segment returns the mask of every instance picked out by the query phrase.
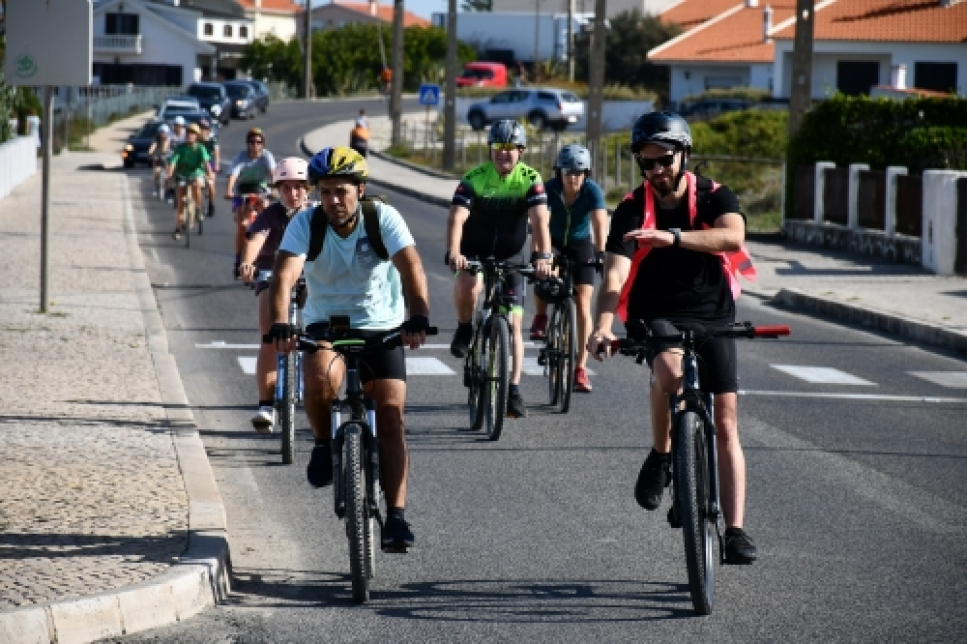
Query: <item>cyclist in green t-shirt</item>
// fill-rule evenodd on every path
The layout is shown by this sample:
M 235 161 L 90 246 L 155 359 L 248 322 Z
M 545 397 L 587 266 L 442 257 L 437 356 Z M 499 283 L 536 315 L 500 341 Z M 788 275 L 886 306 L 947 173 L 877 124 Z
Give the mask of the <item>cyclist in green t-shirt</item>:
M 205 147 L 199 141 L 200 129 L 195 123 L 187 127 L 185 142 L 178 147 L 168 163 L 168 179 L 176 178 L 186 180 L 187 185 L 178 184 L 177 193 L 177 203 L 176 226 L 172 237 L 176 240 L 181 239 L 185 221 L 185 199 L 187 188 L 191 188 L 196 208 L 200 207 L 201 201 L 201 178 L 206 177 L 210 180 L 215 180 L 209 165 L 209 155 Z
M 209 164 L 212 170 L 213 175 L 217 176 L 220 172 L 220 148 L 217 136 L 213 131 L 211 123 L 206 119 L 201 119 L 198 124 L 201 131 L 200 142 L 206 149 L 210 157 Z M 208 210 L 207 217 L 213 217 L 215 213 L 215 181 L 213 179 L 206 182 L 209 196 Z
M 492 256 L 499 260 L 524 261 L 523 253 L 527 237 L 527 222 L 531 222 L 533 260 L 539 279 L 549 277 L 551 270 L 551 243 L 546 193 L 539 172 L 519 161 L 526 147 L 526 132 L 518 122 L 507 119 L 495 122 L 489 133 L 490 160 L 467 173 L 461 181 L 454 195 L 449 213 L 447 238 L 448 262 L 457 273 L 454 289 L 454 300 L 458 321 L 458 327 L 451 344 L 451 353 L 456 357 L 464 357 L 472 341 L 472 317 L 482 285 L 479 276 L 465 271 L 468 258 Z M 518 275 L 513 275 L 505 287 L 505 293 L 514 295 L 515 302 L 510 315 L 513 337 L 513 366 L 510 378 L 507 413 L 508 417 L 523 417 L 527 413 L 519 389 L 524 353 L 522 322 L 524 295 L 523 282 Z

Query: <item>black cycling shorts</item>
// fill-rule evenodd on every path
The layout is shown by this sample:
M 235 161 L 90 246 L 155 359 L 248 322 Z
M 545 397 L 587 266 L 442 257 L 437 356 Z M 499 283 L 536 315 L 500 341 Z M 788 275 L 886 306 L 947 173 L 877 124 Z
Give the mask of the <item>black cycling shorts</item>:
M 382 346 L 361 354 L 360 359 L 360 377 L 363 384 L 375 380 L 397 380 L 406 382 L 406 371 L 404 351 L 402 346 L 391 348 Z M 328 334 L 328 322 L 319 322 L 309 325 L 306 329 L 306 333 L 311 337 L 318 340 Z M 383 332 L 359 330 L 353 332 L 354 336 L 364 338 L 375 336 Z
M 594 261 L 595 257 L 595 251 L 594 246 L 590 239 L 576 241 L 569 245 L 562 245 L 555 241 L 553 244 L 554 249 L 572 261 L 580 264 Z M 573 274 L 573 283 L 576 285 L 594 285 L 595 269 L 593 266 L 575 266 Z
M 699 360 L 699 374 L 703 390 L 713 394 L 734 393 L 738 391 L 738 372 L 736 342 L 734 338 L 711 338 L 703 342 L 697 349 Z M 655 336 L 670 335 L 687 330 L 701 332 L 713 325 L 690 322 L 670 322 L 661 318 L 646 323 Z M 656 354 L 668 349 L 682 347 L 680 342 L 661 343 L 655 350 L 646 352 L 646 359 L 650 367 Z

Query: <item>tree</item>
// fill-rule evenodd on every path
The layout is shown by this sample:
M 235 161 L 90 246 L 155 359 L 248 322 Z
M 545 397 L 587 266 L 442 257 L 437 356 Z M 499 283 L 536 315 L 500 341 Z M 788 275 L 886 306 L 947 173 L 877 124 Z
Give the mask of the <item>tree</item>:
M 248 71 L 253 77 L 281 82 L 291 87 L 301 87 L 302 81 L 302 64 L 301 48 L 297 38 L 293 38 L 286 42 L 272 35 L 268 35 L 263 38 L 255 40 L 244 48 L 240 61 L 240 66 Z
M 492 12 L 492 4 L 493 0 L 463 0 L 461 7 L 462 12 Z
M 657 17 L 643 14 L 639 9 L 632 9 L 621 13 L 611 19 L 606 44 L 605 83 L 644 87 L 663 97 L 668 96 L 669 71 L 667 67 L 653 64 L 647 60 L 647 51 L 680 34 L 682 30 L 676 25 L 665 24 Z M 582 33 L 576 39 L 576 60 L 578 77 L 588 78 L 588 58 L 590 50 L 590 33 Z

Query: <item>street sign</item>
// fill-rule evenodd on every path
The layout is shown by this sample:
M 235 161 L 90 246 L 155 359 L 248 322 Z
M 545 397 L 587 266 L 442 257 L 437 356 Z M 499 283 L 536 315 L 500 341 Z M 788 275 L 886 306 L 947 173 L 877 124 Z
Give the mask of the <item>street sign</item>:
M 36 86 L 90 85 L 92 72 L 92 0 L 59 0 L 6 2 L 6 26 L 5 81 L 11 85 Z
M 419 100 L 420 104 L 429 107 L 435 107 L 439 105 L 440 99 L 440 86 L 435 84 L 421 84 L 419 91 Z

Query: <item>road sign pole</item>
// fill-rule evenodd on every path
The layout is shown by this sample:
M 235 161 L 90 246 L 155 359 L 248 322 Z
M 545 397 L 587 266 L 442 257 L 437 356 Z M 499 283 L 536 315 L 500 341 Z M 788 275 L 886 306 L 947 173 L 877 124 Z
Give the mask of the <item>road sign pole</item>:
M 47 314 L 49 306 L 49 221 L 51 201 L 50 188 L 50 164 L 53 148 L 53 103 L 54 97 L 53 86 L 44 86 L 43 126 L 42 192 L 41 233 L 40 301 L 40 313 Z

